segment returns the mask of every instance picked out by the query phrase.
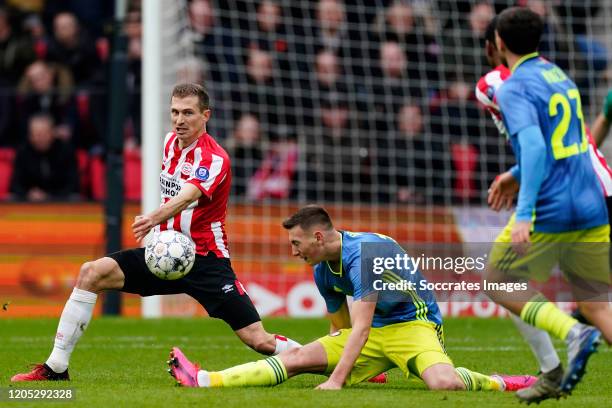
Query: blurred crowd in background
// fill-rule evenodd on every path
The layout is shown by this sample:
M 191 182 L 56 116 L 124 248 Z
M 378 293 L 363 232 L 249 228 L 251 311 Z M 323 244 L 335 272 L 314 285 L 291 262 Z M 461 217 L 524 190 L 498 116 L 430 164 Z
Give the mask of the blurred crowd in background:
M 574 2 L 534 0 L 505 1 L 343 0 L 296 1 L 185 0 L 186 28 L 181 35 L 194 45 L 194 60 L 186 62 L 193 80 L 203 83 L 211 94 L 213 114 L 208 130 L 229 152 L 233 166 L 233 200 L 251 202 L 263 200 L 431 204 L 482 203 L 491 179 L 514 163 L 511 152 L 473 96 L 476 80 L 489 70 L 483 51 L 485 28 L 496 13 L 511 5 L 525 5 L 540 14 L 546 23 L 540 53 L 568 71 L 581 89 L 584 109 L 598 110 L 597 90 L 606 88 L 609 47 L 593 27 L 606 5 L 597 0 Z M 102 0 L 0 0 L 0 174 L 0 199 L 39 201 L 52 200 L 101 200 L 104 196 L 104 160 L 108 104 L 108 70 L 114 2 Z M 124 127 L 126 186 L 126 198 L 138 201 L 140 194 L 142 3 L 131 0 L 123 27 L 128 43 L 128 74 L 125 79 L 129 113 Z

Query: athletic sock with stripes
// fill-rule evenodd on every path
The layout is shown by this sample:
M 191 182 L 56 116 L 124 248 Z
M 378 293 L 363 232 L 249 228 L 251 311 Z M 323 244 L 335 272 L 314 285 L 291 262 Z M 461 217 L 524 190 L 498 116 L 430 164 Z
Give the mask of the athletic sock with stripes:
M 572 327 L 576 325 L 578 321 L 560 310 L 552 303 L 546 299 L 543 295 L 539 294 L 526 303 L 521 312 L 520 316 L 522 320 L 536 327 L 544 330 L 560 339 L 565 340 Z
M 282 383 L 288 379 L 287 372 L 280 358 L 276 357 L 271 357 L 266 359 L 229 368 L 225 370 L 217 372 L 208 372 L 209 384 L 210 387 L 236 387 L 259 386 L 273 386 Z
M 485 375 L 468 369 L 463 367 L 458 367 L 454 369 L 464 384 L 467 391 L 499 391 L 503 390 L 503 384 L 499 380 L 492 376 Z

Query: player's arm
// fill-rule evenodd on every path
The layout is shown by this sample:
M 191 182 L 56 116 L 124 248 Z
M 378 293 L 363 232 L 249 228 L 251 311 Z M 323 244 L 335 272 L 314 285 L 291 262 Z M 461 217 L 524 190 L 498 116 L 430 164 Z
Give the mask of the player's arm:
M 515 150 L 520 168 L 520 183 L 516 213 L 516 221 L 512 231 L 512 243 L 517 244 L 529 243 L 529 235 L 532 225 L 532 217 L 539 191 L 545 176 L 546 166 L 546 146 L 542 132 L 540 128 L 537 106 L 537 101 L 532 100 L 526 84 L 521 82 L 513 82 L 511 78 L 500 87 L 496 94 L 505 126 L 511 138 L 517 145 Z M 528 249 L 523 245 L 516 245 L 515 250 L 520 253 Z
M 351 319 L 349 310 L 348 305 L 346 301 L 344 301 L 338 310 L 332 313 L 329 313 L 328 317 L 330 321 L 330 333 L 333 333 L 341 329 L 351 328 Z
M 540 188 L 545 176 L 546 152 L 546 146 L 541 129 L 537 126 L 530 126 L 519 131 L 517 136 L 520 149 L 521 176 L 516 214 L 516 221 L 512 233 L 512 239 L 513 243 L 528 243 L 531 228 L 532 218 Z
M 352 329 L 339 362 L 327 381 L 317 387 L 317 389 L 331 390 L 334 389 L 341 389 L 368 339 L 376 305 L 376 298 L 370 299 L 369 297 L 354 301 L 352 308 L 352 312 L 353 322 Z
M 603 111 L 597 117 L 591 128 L 592 135 L 597 146 L 600 147 L 603 142 L 608 134 L 612 123 L 612 88 L 608 93 L 604 101 Z
M 193 202 L 199 199 L 202 195 L 202 191 L 194 185 L 186 182 L 178 194 L 160 207 L 146 215 L 140 215 L 136 217 L 132 227 L 134 235 L 137 241 L 141 241 L 152 228 L 174 216 L 185 209 Z

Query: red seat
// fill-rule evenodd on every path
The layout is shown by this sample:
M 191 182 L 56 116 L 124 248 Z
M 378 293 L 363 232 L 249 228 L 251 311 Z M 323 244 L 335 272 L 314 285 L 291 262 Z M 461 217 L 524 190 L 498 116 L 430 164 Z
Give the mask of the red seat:
M 82 197 L 85 198 L 89 197 L 90 189 L 91 176 L 90 171 L 90 163 L 88 151 L 84 149 L 78 149 L 76 152 L 78 170 L 79 178 L 79 191 Z
M 476 196 L 475 174 L 479 152 L 475 146 L 466 144 L 452 144 L 451 149 L 452 160 L 456 175 L 453 189 L 455 197 L 462 199 L 470 199 Z
M 3 200 L 7 198 L 9 191 L 11 179 L 13 171 L 13 163 L 15 155 L 15 150 L 11 148 L 0 148 L 0 200 Z
M 88 91 L 80 90 L 76 95 L 76 105 L 79 118 L 82 122 L 87 122 L 90 118 L 90 97 Z
M 133 149 L 124 151 L 124 196 L 127 201 L 140 201 L 141 197 L 142 180 L 141 173 L 142 175 L 141 169 L 142 163 L 140 150 Z
M 141 187 L 142 183 L 141 170 L 141 155 L 139 150 L 126 150 L 123 155 L 124 161 L 124 199 L 131 201 L 139 201 L 141 198 Z M 102 156 L 93 156 L 90 161 L 91 188 L 92 198 L 97 201 L 104 200 L 106 196 L 106 165 Z
M 100 155 L 96 155 L 91 157 L 90 163 L 91 185 L 91 190 L 92 198 L 97 201 L 105 200 L 106 194 L 106 167 L 103 159 Z

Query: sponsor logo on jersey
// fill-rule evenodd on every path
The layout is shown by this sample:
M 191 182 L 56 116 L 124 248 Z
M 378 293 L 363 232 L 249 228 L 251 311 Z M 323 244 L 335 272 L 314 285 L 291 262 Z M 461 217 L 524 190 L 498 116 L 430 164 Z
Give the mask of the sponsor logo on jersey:
M 191 163 L 184 163 L 181 169 L 181 173 L 184 175 L 188 175 L 187 176 L 191 174 L 193 167 Z
M 202 181 L 206 181 L 207 180 L 209 176 L 209 172 L 208 168 L 204 167 L 205 166 L 201 166 L 197 168 L 195 172 L 195 177 L 200 180 Z
M 222 293 L 228 293 L 234 290 L 234 285 L 230 284 L 226 284 L 220 289 L 224 292 Z
M 180 191 L 182 187 L 181 182 L 163 173 L 160 173 L 160 187 L 161 193 L 163 197 L 175 197 Z

